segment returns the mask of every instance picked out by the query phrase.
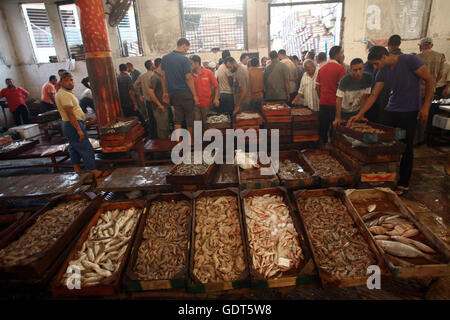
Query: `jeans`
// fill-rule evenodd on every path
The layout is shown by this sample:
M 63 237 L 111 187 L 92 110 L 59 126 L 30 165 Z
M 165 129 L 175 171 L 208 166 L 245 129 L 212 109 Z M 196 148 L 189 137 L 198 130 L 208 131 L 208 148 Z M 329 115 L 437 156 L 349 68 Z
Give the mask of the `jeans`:
M 25 124 L 29 124 L 28 111 L 25 105 L 20 105 L 16 110 L 12 112 L 14 120 L 16 126 L 20 126 L 22 123 Z
M 323 143 L 327 143 L 328 141 L 328 133 L 330 126 L 333 122 L 335 119 L 336 110 L 336 106 L 334 106 L 320 105 L 319 114 L 319 134 L 321 139 Z
M 220 102 L 218 109 L 213 111 L 217 111 L 219 113 L 226 113 L 230 115 L 233 113 L 234 107 L 235 106 L 233 94 L 231 94 L 221 93 L 220 96 L 219 100 Z
M 84 125 L 84 122 L 79 120 L 78 123 L 85 136 L 84 140 L 80 142 L 80 138 L 76 130 L 69 121 L 62 121 L 62 132 L 64 136 L 68 139 L 69 145 L 69 153 L 72 164 L 80 165 L 83 159 L 85 170 L 92 170 L 96 169 L 95 156 L 94 151 L 90 142 L 87 136 L 87 132 Z
M 406 148 L 402 156 L 400 167 L 400 178 L 398 184 L 400 186 L 408 187 L 410 178 L 412 173 L 413 165 L 413 156 L 415 130 L 416 128 L 418 111 L 410 112 L 391 112 L 385 110 L 383 120 L 383 124 L 389 126 L 399 128 L 406 130 L 406 138 L 403 142 L 406 144 Z

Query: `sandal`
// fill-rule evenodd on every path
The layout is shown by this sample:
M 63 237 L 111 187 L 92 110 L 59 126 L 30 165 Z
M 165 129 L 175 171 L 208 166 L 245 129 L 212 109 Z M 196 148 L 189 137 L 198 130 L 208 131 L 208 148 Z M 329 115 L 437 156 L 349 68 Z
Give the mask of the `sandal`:
M 398 185 L 394 191 L 398 196 L 402 196 L 407 194 L 409 190 L 409 187 L 399 186 Z

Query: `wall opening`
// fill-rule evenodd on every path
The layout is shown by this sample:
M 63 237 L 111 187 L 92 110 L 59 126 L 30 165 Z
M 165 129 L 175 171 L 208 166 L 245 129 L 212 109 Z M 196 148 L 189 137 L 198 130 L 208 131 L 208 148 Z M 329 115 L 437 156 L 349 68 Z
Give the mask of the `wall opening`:
M 139 26 L 136 7 L 136 2 L 137 1 L 133 0 L 127 12 L 117 27 L 119 41 L 120 55 L 123 57 L 142 56 L 142 48 L 139 35 Z
M 85 51 L 82 39 L 79 17 L 76 5 L 72 3 L 73 4 L 66 4 L 58 5 L 59 14 L 63 29 L 70 58 L 77 60 L 85 60 Z
M 343 11 L 343 1 L 313 1 L 303 3 L 299 2 L 293 3 L 273 3 L 269 5 L 270 15 L 270 46 L 271 50 L 285 49 L 288 55 L 299 55 L 303 51 L 327 52 L 332 46 L 341 44 L 341 27 Z

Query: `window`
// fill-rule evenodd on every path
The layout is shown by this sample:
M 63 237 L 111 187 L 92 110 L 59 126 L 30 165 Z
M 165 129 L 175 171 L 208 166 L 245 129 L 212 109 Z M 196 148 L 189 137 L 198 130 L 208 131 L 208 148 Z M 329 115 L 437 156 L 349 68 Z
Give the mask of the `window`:
M 292 4 L 288 2 L 280 0 L 270 4 L 270 32 L 271 50 L 285 49 L 288 55 L 300 55 L 302 51 L 328 52 L 331 47 L 341 43 L 341 20 L 343 12 L 343 4 L 342 0 L 330 1 L 315 0 L 301 3 L 305 1 L 297 1 Z
M 43 63 L 50 62 L 49 56 L 55 56 L 56 54 L 50 28 L 47 14 L 44 3 L 31 3 L 29 4 L 22 4 L 22 9 L 30 38 L 33 47 L 34 53 L 37 63 Z
M 75 4 L 65 4 L 58 6 L 61 21 L 65 36 L 66 42 L 68 49 L 70 57 L 76 60 L 85 60 L 84 52 L 84 48 L 80 28 L 80 24 L 77 11 Z
M 136 13 L 136 1 L 132 1 L 132 4 L 122 20 L 119 24 L 117 28 L 119 41 L 120 53 L 122 57 L 138 56 L 142 55 L 141 42 L 140 44 L 139 36 L 138 21 Z
M 244 27 L 245 21 L 244 10 L 246 1 L 242 0 L 179 0 L 182 7 L 182 16 L 183 34 L 191 43 L 190 49 L 195 52 L 204 51 L 209 51 L 214 48 L 234 50 L 241 50 L 245 49 L 245 44 Z

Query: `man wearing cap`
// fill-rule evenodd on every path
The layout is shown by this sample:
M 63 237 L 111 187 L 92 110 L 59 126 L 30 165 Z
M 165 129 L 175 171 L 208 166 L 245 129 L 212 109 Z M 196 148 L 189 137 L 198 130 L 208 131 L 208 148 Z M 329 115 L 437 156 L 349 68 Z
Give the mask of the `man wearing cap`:
M 444 54 L 432 50 L 433 42 L 431 38 L 427 37 L 426 38 L 422 38 L 418 44 L 420 49 L 421 53 L 417 55 L 424 63 L 427 68 L 433 77 L 434 81 L 434 93 L 436 89 L 436 85 L 439 81 L 442 76 L 444 70 L 445 58 Z M 432 117 L 437 113 L 438 109 L 438 105 L 433 104 L 430 109 L 428 121 L 424 124 L 419 124 L 417 131 L 416 140 L 417 143 L 421 143 L 426 139 L 425 131 L 431 132 L 432 126 Z M 425 85 L 424 81 L 421 81 L 421 96 L 423 100 L 425 93 Z

